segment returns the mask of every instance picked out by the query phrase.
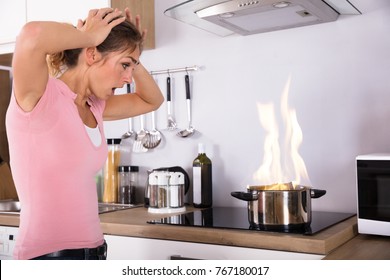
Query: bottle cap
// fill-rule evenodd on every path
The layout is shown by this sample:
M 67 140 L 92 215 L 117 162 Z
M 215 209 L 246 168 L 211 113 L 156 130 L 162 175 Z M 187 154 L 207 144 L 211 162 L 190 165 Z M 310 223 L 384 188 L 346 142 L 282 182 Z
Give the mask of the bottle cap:
M 118 166 L 118 171 L 121 172 L 137 172 L 139 171 L 139 167 L 137 166 L 130 166 L 120 165 L 122 166 Z
M 169 172 L 169 185 L 176 185 L 178 184 L 178 180 L 177 176 L 175 172 Z
M 151 172 L 153 173 L 149 174 L 149 185 L 157 185 L 158 183 L 158 177 L 156 172 Z
M 177 172 L 178 176 L 177 174 L 178 178 L 178 184 L 180 185 L 184 185 L 185 183 L 185 177 L 183 173 L 179 172 Z
M 205 152 L 205 148 L 203 143 L 198 143 L 198 153 L 200 154 L 204 154 Z
M 169 183 L 171 185 L 177 185 L 184 184 L 184 174 L 180 172 L 170 172 L 170 176 Z
M 118 166 L 118 172 L 129 172 L 130 168 L 130 166 Z
M 159 172 L 157 176 L 157 184 L 160 185 L 166 185 L 164 186 L 168 185 L 169 173 L 167 172 Z
M 139 172 L 139 166 L 130 166 L 130 172 Z
M 107 144 L 110 145 L 114 145 L 112 144 L 119 145 L 121 143 L 121 139 L 119 138 L 111 138 L 107 139 Z

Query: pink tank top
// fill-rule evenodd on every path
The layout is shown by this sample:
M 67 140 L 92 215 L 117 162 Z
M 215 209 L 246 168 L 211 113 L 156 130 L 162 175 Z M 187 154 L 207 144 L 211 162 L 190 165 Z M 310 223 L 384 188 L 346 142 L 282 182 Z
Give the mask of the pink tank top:
M 91 110 L 96 118 L 102 139 L 100 146 L 96 147 L 92 142 L 86 131 L 85 126 L 79 116 L 74 100 L 77 96 L 61 80 L 50 78 L 45 92 L 34 109 L 30 112 L 24 112 L 17 104 L 13 95 L 6 116 L 6 125 L 9 144 L 11 169 L 21 204 L 20 225 L 14 252 L 14 259 L 27 259 L 63 249 L 88 248 L 97 247 L 103 243 L 103 234 L 101 230 L 98 212 L 98 202 L 95 179 L 95 175 L 102 168 L 107 156 L 107 147 L 103 130 L 103 113 L 105 102 L 93 97 L 88 100 Z

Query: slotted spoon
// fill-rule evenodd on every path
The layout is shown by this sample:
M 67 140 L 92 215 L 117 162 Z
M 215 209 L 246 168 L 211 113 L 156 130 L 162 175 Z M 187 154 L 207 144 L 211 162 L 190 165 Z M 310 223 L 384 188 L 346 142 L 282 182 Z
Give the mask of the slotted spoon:
M 162 137 L 161 133 L 156 129 L 155 120 L 155 111 L 152 111 L 151 113 L 152 129 L 148 131 L 147 137 L 143 138 L 146 140 L 143 142 L 143 146 L 148 149 L 152 149 L 155 148 L 161 143 Z
M 139 153 L 143 153 L 148 151 L 148 149 L 144 147 L 143 143 L 147 140 L 144 138 L 146 138 L 149 132 L 144 129 L 144 115 L 140 115 L 139 117 L 140 121 L 140 130 L 137 132 L 135 141 L 133 145 L 133 152 Z
M 191 108 L 191 101 L 190 92 L 189 75 L 186 74 L 185 77 L 185 84 L 186 94 L 187 110 L 188 124 L 188 128 L 182 130 L 177 133 L 176 135 L 183 138 L 192 136 L 195 132 L 195 130 L 193 126 L 192 127 Z

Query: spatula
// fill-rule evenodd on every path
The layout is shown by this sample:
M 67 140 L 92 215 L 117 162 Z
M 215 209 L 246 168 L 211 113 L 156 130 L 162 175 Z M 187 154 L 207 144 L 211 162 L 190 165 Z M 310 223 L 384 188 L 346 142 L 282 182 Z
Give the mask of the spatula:
M 171 79 L 168 75 L 167 80 L 167 89 L 166 87 L 167 93 L 167 129 L 169 130 L 173 130 L 177 129 L 177 124 L 174 119 L 172 112 L 171 103 Z

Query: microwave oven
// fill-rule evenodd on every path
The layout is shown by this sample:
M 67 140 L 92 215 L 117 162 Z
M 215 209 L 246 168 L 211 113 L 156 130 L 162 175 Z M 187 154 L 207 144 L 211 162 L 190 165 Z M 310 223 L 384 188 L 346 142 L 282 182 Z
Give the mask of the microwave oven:
M 356 182 L 357 188 L 357 202 L 358 232 L 364 234 L 372 234 L 390 236 L 390 153 L 386 154 L 382 153 L 383 154 L 374 154 L 360 155 L 356 157 L 356 162 L 357 178 Z

